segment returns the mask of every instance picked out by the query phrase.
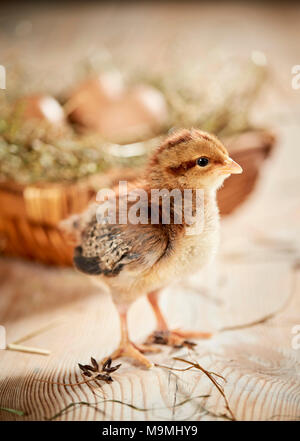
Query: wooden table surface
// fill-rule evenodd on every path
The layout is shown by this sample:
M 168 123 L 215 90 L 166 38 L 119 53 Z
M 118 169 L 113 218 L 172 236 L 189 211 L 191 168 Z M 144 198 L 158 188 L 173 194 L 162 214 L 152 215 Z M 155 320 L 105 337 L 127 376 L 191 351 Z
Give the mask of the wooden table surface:
M 179 285 L 168 288 L 160 301 L 171 326 L 176 327 L 210 330 L 216 332 L 212 339 L 198 342 L 196 350 L 162 348 L 161 353 L 149 356 L 157 364 L 180 369 L 189 365 L 174 360 L 174 356 L 198 363 L 205 369 L 223 376 L 225 380 L 215 377 L 223 387 L 231 410 L 237 420 L 287 420 L 300 418 L 300 336 L 296 334 L 300 329 L 300 183 L 299 114 L 300 92 L 291 89 L 291 67 L 299 63 L 299 33 L 300 9 L 296 6 L 273 6 L 272 11 L 262 5 L 246 6 L 229 4 L 191 5 L 123 5 L 93 4 L 73 6 L 72 13 L 64 6 L 48 7 L 47 15 L 41 6 L 31 9 L 29 5 L 14 11 L 6 6 L 0 24 L 0 49 L 22 51 L 23 56 L 35 61 L 37 68 L 61 68 L 66 75 L 73 61 L 80 58 L 89 48 L 104 43 L 116 54 L 128 54 L 128 61 L 138 60 L 142 65 L 152 59 L 158 63 L 167 55 L 166 41 L 174 41 L 180 34 L 191 56 L 202 56 L 218 44 L 220 50 L 240 54 L 256 49 L 265 50 L 281 86 L 269 98 L 268 104 L 279 139 L 276 151 L 266 166 L 255 191 L 246 204 L 232 216 L 222 221 L 222 242 L 217 263 Z M 86 278 L 71 269 L 59 269 L 25 261 L 0 258 L 0 324 L 6 327 L 8 344 L 42 328 L 47 328 L 28 339 L 22 344 L 50 350 L 50 356 L 28 354 L 7 350 L 0 350 L 0 406 L 24 411 L 26 415 L 21 417 L 0 409 L 0 420 L 43 420 L 50 418 L 65 420 L 189 420 L 222 419 L 230 417 L 224 398 L 201 370 L 177 371 L 157 366 L 148 371 L 122 360 L 122 366 L 114 375 L 114 383 L 107 384 L 100 381 L 76 386 L 55 385 L 36 381 L 42 379 L 60 383 L 76 383 L 82 380 L 77 363 L 88 363 L 91 356 L 100 360 L 117 346 L 120 334 L 117 314 L 107 294 L 90 284 Z M 145 298 L 133 305 L 129 317 L 130 334 L 134 341 L 142 341 L 154 328 L 154 318 Z

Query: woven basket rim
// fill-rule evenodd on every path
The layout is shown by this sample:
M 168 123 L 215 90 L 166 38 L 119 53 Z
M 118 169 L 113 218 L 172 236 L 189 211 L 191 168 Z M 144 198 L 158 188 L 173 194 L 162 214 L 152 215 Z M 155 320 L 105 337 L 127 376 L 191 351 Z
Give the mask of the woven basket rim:
M 49 181 L 39 181 L 28 183 L 22 183 L 12 180 L 13 179 L 0 181 L 0 190 L 16 193 L 22 193 L 27 187 L 33 187 L 43 189 L 55 189 L 59 188 L 62 189 L 66 188 L 70 189 L 70 188 L 88 184 L 100 179 L 104 176 L 107 176 L 111 170 L 127 170 L 131 167 L 122 167 L 114 167 L 105 171 L 92 174 L 91 175 L 73 180 Z M 254 128 L 245 132 L 238 133 L 226 138 L 226 145 L 230 144 L 229 151 L 233 153 L 240 151 L 240 153 L 246 154 L 256 149 L 261 149 L 262 145 L 245 146 L 241 146 L 240 142 L 243 137 L 251 135 L 263 137 L 265 138 L 265 147 L 269 147 L 271 149 L 274 145 L 276 141 L 276 135 L 274 131 L 270 129 L 260 128 Z

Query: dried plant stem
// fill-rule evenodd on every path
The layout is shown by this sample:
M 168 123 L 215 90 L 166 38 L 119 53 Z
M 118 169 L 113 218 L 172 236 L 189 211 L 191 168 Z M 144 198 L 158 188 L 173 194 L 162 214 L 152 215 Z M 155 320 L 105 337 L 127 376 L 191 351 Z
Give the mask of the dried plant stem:
M 292 286 L 291 292 L 287 299 L 284 303 L 278 310 L 268 314 L 263 317 L 252 322 L 247 323 L 239 325 L 225 327 L 221 328 L 219 332 L 238 330 L 256 326 L 264 323 L 274 318 L 285 310 L 288 306 L 293 298 L 296 291 L 295 287 L 296 281 L 294 277 L 294 282 Z
M 19 344 L 27 340 L 32 338 L 50 329 L 58 323 L 58 320 L 55 320 L 55 321 L 43 327 L 29 333 L 15 341 L 11 343 L 7 344 L 6 349 L 16 351 L 28 353 L 30 353 L 42 355 L 46 355 L 46 356 L 50 355 L 51 351 L 34 347 Z
M 244 329 L 256 326 L 264 323 L 275 317 L 280 311 L 276 311 L 278 312 L 271 313 L 263 317 L 252 322 L 247 323 L 239 325 L 230 326 L 222 328 L 221 328 L 219 332 L 231 331 L 236 330 Z
M 12 343 L 11 343 L 6 346 L 6 349 L 16 351 L 36 354 L 49 356 L 51 352 L 49 350 L 36 348 L 18 344 Z
M 25 416 L 27 414 L 23 411 L 10 408 L 2 407 L 0 405 L 0 411 L 3 411 L 14 414 L 15 415 L 21 416 Z
M 223 397 L 225 402 L 225 406 L 228 411 L 230 415 L 232 420 L 236 421 L 236 418 L 234 414 L 229 405 L 229 403 L 223 389 L 215 379 L 214 376 L 213 378 L 214 373 L 208 371 L 202 367 L 199 363 L 195 363 L 178 357 L 174 357 L 174 360 L 180 361 L 186 363 L 199 370 L 203 372 L 215 386 Z
M 283 415 L 278 414 L 274 415 L 267 419 L 270 421 L 272 421 L 276 418 L 281 418 L 282 421 L 282 418 L 289 418 L 284 420 L 285 421 L 296 421 L 300 420 L 300 414 L 299 416 L 295 415 L 297 416 L 289 415 Z
M 173 371 L 184 372 L 190 370 L 194 368 L 194 366 L 190 366 L 186 368 L 180 369 L 158 364 L 155 364 L 156 367 L 159 367 L 168 369 Z M 227 380 L 221 375 L 217 373 L 210 371 L 210 374 L 214 375 L 222 379 L 222 380 L 226 382 Z
M 51 421 L 57 418 L 63 414 L 68 410 L 78 405 L 82 405 L 90 407 L 93 407 L 96 411 L 101 413 L 104 414 L 104 412 L 97 408 L 97 403 L 90 403 L 82 401 L 78 402 L 73 402 L 69 404 L 64 408 L 50 418 L 45 418 L 46 420 Z
M 97 403 L 79 402 L 74 402 L 69 404 L 53 416 L 46 420 L 52 420 L 59 417 L 65 412 L 71 408 L 77 405 L 85 405 L 90 407 L 94 407 L 98 411 L 104 414 L 104 412 L 96 407 L 101 404 L 110 403 L 114 403 L 126 406 L 134 410 L 141 412 L 146 412 L 156 410 L 162 410 L 169 409 L 182 406 L 188 402 L 192 401 L 199 398 L 208 398 L 210 395 L 201 395 L 189 398 L 188 398 L 179 403 L 172 406 L 152 409 L 144 408 L 140 408 L 130 403 L 123 402 L 119 400 L 113 399 L 108 399 Z
M 23 342 L 36 336 L 52 328 L 62 320 L 55 320 L 55 321 L 48 324 L 36 330 L 31 332 L 32 333 L 27 334 L 19 339 L 13 342 L 14 344 L 18 344 Z

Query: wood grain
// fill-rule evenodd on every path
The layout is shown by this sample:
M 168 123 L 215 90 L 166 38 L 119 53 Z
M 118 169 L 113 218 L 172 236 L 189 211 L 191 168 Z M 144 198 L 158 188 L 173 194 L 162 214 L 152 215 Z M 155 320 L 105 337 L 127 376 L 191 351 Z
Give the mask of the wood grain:
M 72 79 L 68 75 L 75 61 L 81 59 L 88 49 L 95 50 L 104 44 L 122 59 L 129 63 L 161 65 L 170 60 L 170 46 L 200 59 L 219 44 L 221 49 L 244 55 L 253 49 L 253 27 L 255 22 L 256 47 L 268 48 L 268 56 L 272 60 L 282 81 L 282 101 L 265 101 L 258 111 L 270 107 L 281 141 L 254 193 L 243 208 L 222 223 L 222 242 L 218 262 L 180 285 L 167 290 L 160 301 L 171 326 L 216 331 L 215 337 L 208 341 L 200 341 L 195 352 L 163 348 L 160 354 L 150 356 L 157 364 L 181 368 L 186 366 L 173 360 L 174 355 L 198 361 L 204 368 L 224 376 L 227 381 L 222 383 L 230 405 L 238 420 L 287 420 L 300 418 L 300 384 L 299 373 L 300 349 L 293 347 L 293 328 L 300 323 L 300 238 L 299 174 L 300 150 L 297 146 L 300 135 L 298 119 L 299 97 L 290 87 L 290 67 L 299 62 L 297 45 L 289 42 L 299 40 L 300 8 L 295 5 L 273 5 L 271 14 L 264 5 L 209 5 L 161 4 L 155 7 L 144 3 L 123 5 L 111 4 L 73 5 L 72 14 L 66 9 L 49 8 L 46 14 L 27 5 L 14 12 L 6 5 L 2 15 L 7 17 L 6 27 L 0 27 L 0 47 L 7 52 L 16 48 L 32 60 L 40 59 L 37 70 L 48 72 L 61 65 L 61 79 Z M 82 378 L 76 363 L 87 363 L 90 356 L 100 359 L 117 347 L 119 336 L 118 318 L 108 295 L 89 284 L 84 277 L 70 269 L 57 269 L 3 257 L 0 261 L 0 324 L 6 327 L 8 342 L 13 342 L 38 329 L 52 323 L 49 329 L 27 340 L 23 344 L 51 350 L 50 357 L 5 350 L 0 350 L 0 406 L 22 410 L 28 415 L 20 417 L 0 410 L 0 420 L 44 420 L 52 417 L 70 403 L 87 402 L 91 405 L 76 405 L 55 419 L 62 420 L 216 420 L 228 415 L 221 395 L 206 377 L 198 370 L 179 372 L 157 367 L 147 371 L 123 361 L 121 369 L 115 373 L 112 385 L 101 383 L 68 387 L 37 382 L 37 378 L 58 382 L 79 382 Z M 155 328 L 154 318 L 145 299 L 141 299 L 131 308 L 129 320 L 131 338 L 141 342 Z M 34 32 L 21 42 L 14 32 L 15 24 L 25 16 L 31 16 Z M 278 114 L 288 103 L 289 110 L 285 118 Z M 62 84 L 53 81 L 53 90 L 59 90 Z M 195 398 L 208 393 L 208 399 Z
M 68 387 L 38 383 L 33 378 L 41 378 L 57 382 L 78 382 L 82 378 L 76 363 L 87 363 L 90 356 L 101 359 L 117 346 L 119 335 L 118 317 L 108 296 L 87 285 L 85 278 L 71 270 L 49 269 L 28 263 L 4 260 L 1 263 L 1 322 L 6 325 L 8 342 L 14 341 L 36 329 L 54 321 L 53 327 L 27 341 L 26 345 L 50 349 L 50 357 L 9 351 L 0 351 L 1 369 L 0 392 L 2 406 L 21 409 L 28 413 L 27 420 L 50 418 L 71 402 L 85 401 L 92 403 L 115 399 L 149 411 L 137 411 L 127 406 L 109 402 L 98 405 L 97 410 L 86 406 L 74 407 L 59 419 L 108 419 L 205 419 L 213 417 L 201 410 L 201 404 L 215 415 L 221 415 L 225 412 L 223 399 L 206 378 L 198 372 L 173 372 L 155 366 L 150 372 L 130 365 L 123 360 L 121 369 L 114 375 L 115 381 L 110 385 L 100 383 Z M 282 313 L 265 323 L 244 329 L 218 332 L 210 341 L 200 342 L 195 353 L 183 350 L 173 352 L 168 348 L 151 358 L 160 365 L 175 366 L 172 357 L 180 355 L 199 362 L 206 369 L 215 371 L 226 378 L 225 391 L 237 419 L 283 419 L 299 417 L 299 353 L 291 348 L 291 330 L 299 318 L 299 292 L 300 272 L 292 271 L 288 263 L 275 262 L 262 265 L 255 263 L 223 264 L 221 274 L 223 281 L 218 290 L 217 302 L 210 290 L 192 282 L 183 289 L 170 287 L 163 296 L 162 304 L 171 325 L 218 330 L 255 321 L 286 306 Z M 143 298 L 133 306 L 130 315 L 130 332 L 134 341 L 142 341 L 154 326 L 154 320 L 148 304 Z M 212 395 L 206 400 L 196 399 L 178 407 L 173 406 L 191 397 L 206 394 Z M 2 419 L 24 419 L 6 413 L 1 412 Z M 177 367 L 185 366 L 176 362 Z

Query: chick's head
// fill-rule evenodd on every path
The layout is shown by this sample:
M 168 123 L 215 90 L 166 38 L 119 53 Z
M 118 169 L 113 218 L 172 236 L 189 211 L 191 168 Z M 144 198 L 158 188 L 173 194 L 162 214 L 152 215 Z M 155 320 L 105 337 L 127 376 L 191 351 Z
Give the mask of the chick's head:
M 199 130 L 191 129 L 193 130 L 182 130 L 175 133 L 168 137 L 156 151 L 150 161 L 148 169 L 151 185 L 160 188 L 178 188 L 195 189 L 200 188 L 212 190 L 217 190 L 229 175 L 242 173 L 242 168 L 234 161 L 230 158 L 226 149 L 220 141 L 215 136 Z

